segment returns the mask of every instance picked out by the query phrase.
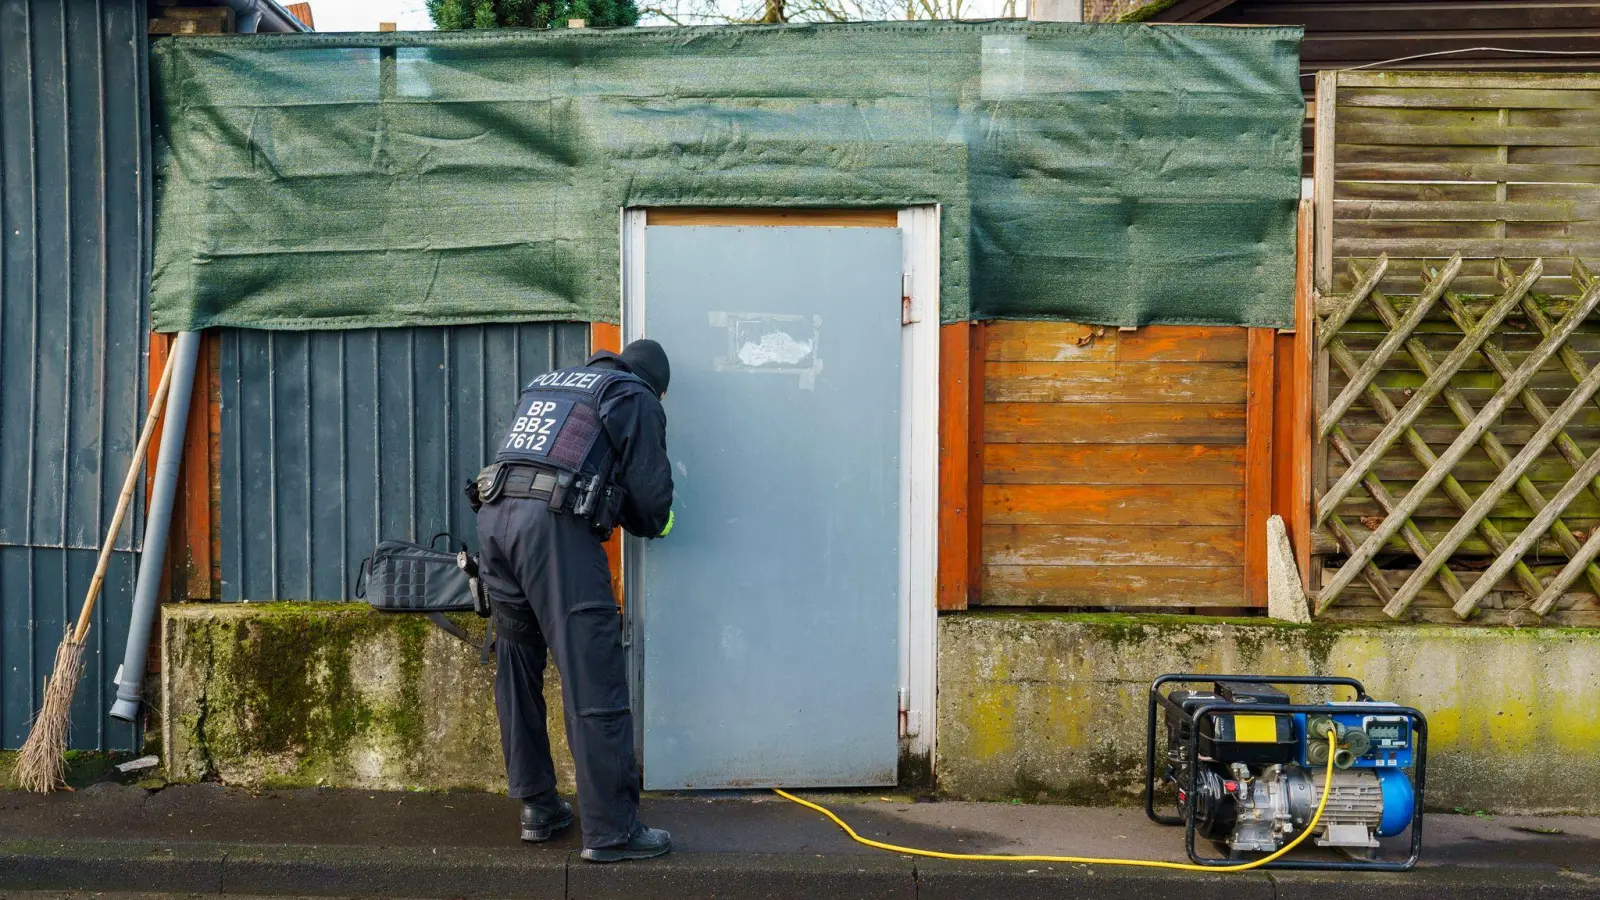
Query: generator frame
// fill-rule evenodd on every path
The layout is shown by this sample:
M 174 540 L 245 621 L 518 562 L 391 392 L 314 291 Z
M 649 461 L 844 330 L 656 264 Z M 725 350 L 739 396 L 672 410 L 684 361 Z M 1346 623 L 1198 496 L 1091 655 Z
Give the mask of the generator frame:
M 1198 790 L 1188 790 L 1183 816 L 1162 815 L 1155 810 L 1157 718 L 1158 708 L 1182 717 L 1193 719 L 1197 737 L 1186 746 L 1190 773 L 1199 771 L 1199 727 L 1203 720 L 1225 713 L 1300 714 L 1328 714 L 1327 704 L 1239 704 L 1220 701 L 1205 704 L 1190 714 L 1160 689 L 1168 685 L 1212 683 L 1258 683 L 1274 686 L 1318 686 L 1351 688 L 1359 701 L 1373 701 L 1360 681 L 1349 677 L 1228 675 L 1186 674 L 1164 674 L 1151 684 L 1147 707 L 1147 731 L 1144 797 L 1147 817 L 1162 825 L 1185 825 L 1185 845 L 1189 860 L 1198 865 L 1220 868 L 1239 864 L 1234 860 L 1199 856 L 1196 847 L 1196 814 Z M 1412 782 L 1416 800 L 1410 825 L 1410 856 L 1404 860 L 1280 860 L 1260 866 L 1264 869 L 1313 870 L 1407 871 L 1414 868 L 1420 857 L 1423 829 L 1423 805 L 1427 752 L 1427 719 L 1421 712 L 1408 706 L 1385 707 L 1384 713 L 1409 718 L 1416 737 Z

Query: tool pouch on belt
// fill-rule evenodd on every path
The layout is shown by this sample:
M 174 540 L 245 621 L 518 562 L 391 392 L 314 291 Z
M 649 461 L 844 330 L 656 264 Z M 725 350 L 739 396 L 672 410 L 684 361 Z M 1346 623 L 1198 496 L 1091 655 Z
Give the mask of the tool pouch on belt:
M 493 463 L 481 470 L 469 488 L 469 502 L 475 493 L 479 505 L 496 501 L 504 490 L 508 468 L 503 463 Z
M 619 522 L 625 491 L 615 484 L 604 487 L 591 519 L 594 529 L 607 537 Z

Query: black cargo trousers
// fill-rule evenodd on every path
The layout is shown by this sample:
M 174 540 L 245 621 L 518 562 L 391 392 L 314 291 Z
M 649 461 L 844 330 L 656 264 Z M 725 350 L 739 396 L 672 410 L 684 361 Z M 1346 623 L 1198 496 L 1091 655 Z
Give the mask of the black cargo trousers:
M 495 694 L 510 797 L 526 799 L 556 786 L 547 726 L 543 679 L 547 648 L 560 674 L 567 736 L 576 767 L 577 799 L 585 847 L 596 848 L 627 843 L 636 825 L 640 785 L 619 616 L 604 546 L 588 523 L 568 513 L 551 511 L 544 500 L 502 497 L 479 510 L 480 575 L 492 598 L 498 631 Z

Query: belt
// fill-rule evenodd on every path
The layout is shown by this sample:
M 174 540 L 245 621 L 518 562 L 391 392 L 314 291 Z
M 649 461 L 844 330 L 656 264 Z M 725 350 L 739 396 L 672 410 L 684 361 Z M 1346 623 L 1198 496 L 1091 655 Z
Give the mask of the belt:
M 503 497 L 533 499 L 549 501 L 558 484 L 555 472 L 533 465 L 510 463 L 494 463 L 482 470 L 478 477 L 478 493 L 486 502 Z

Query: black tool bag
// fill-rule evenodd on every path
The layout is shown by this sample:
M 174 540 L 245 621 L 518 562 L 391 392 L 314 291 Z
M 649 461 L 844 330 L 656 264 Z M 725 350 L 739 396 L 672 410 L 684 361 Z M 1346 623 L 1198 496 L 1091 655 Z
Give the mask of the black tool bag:
M 465 544 L 446 532 L 434 535 L 427 546 L 396 540 L 383 541 L 361 565 L 353 594 L 380 611 L 424 613 L 440 629 L 475 648 L 481 647 L 465 631 L 445 616 L 445 612 L 472 611 L 483 617 L 487 611 L 485 591 L 475 576 L 476 558 L 469 554 Z M 435 547 L 441 537 L 458 546 L 459 550 L 440 550 Z M 481 646 L 486 660 L 493 639 L 492 627 Z M 470 567 L 462 564 L 470 560 Z
M 459 567 L 457 550 L 439 550 L 434 548 L 440 537 L 447 538 L 464 552 L 466 547 L 447 533 L 436 534 L 428 546 L 395 540 L 382 541 L 370 557 L 362 563 L 355 594 L 379 610 L 402 612 L 444 612 L 473 610 L 474 603 L 468 575 Z

